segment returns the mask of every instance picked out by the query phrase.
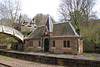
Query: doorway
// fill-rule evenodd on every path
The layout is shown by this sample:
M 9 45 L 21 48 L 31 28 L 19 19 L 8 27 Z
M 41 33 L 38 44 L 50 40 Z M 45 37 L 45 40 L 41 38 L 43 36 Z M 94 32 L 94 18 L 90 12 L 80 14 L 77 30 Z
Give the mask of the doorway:
M 46 38 L 44 41 L 44 52 L 49 52 L 49 40 Z

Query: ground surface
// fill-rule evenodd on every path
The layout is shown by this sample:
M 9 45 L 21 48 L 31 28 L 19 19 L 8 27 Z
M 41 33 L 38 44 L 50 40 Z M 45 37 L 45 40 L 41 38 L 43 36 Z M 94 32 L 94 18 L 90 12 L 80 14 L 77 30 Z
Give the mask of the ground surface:
M 22 54 L 26 53 L 25 54 L 37 55 L 48 56 L 61 58 L 65 58 L 78 59 L 91 60 L 95 60 L 100 61 L 100 54 L 92 53 L 84 53 L 81 55 L 77 55 L 63 54 L 55 54 L 40 52 L 27 52 L 13 51 L 8 51 L 11 52 L 22 53 Z M 2 56 L 0 56 L 0 63 L 2 63 L 10 65 L 14 67 L 65 67 L 63 66 L 54 65 L 44 64 L 33 62 L 31 62 L 23 60 L 13 58 Z M 67 67 L 67 66 L 66 65 L 66 67 Z
M 0 63 L 3 63 L 9 65 L 13 67 L 63 67 L 65 66 L 52 65 L 44 64 L 33 62 L 31 62 L 23 60 L 13 58 L 2 56 L 0 54 Z M 0 65 L 0 67 L 1 67 L 1 66 Z
M 82 55 L 89 58 L 89 59 L 94 60 L 100 61 L 100 54 L 96 53 L 83 53 Z
M 47 56 L 61 58 L 67 58 L 74 59 L 78 59 L 91 60 L 95 60 L 100 61 L 100 54 L 94 53 L 84 53 L 80 55 L 76 55 L 68 54 L 58 54 L 47 52 L 32 52 L 28 51 L 30 52 L 26 51 L 28 52 L 21 51 L 23 52 L 18 51 L 14 51 L 13 49 L 13 51 L 11 50 L 7 52 L 12 52 L 25 54 L 36 55 L 43 56 Z

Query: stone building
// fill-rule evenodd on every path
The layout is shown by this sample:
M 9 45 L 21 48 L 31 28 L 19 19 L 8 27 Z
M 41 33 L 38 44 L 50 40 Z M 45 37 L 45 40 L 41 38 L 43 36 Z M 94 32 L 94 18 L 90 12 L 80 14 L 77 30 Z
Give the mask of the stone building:
M 37 26 L 35 23 L 34 17 L 33 19 L 31 19 L 27 17 L 25 17 L 20 14 L 19 18 L 17 19 L 15 25 L 14 23 L 15 26 L 13 27 L 19 31 L 23 32 L 24 31 L 30 31 L 34 30 Z
M 30 31 L 34 30 L 37 26 L 35 23 L 35 20 L 33 18 L 32 20 L 28 18 L 23 18 L 21 26 L 21 31 L 28 31 L 26 30 Z
M 23 50 L 28 51 L 41 51 L 46 52 L 61 53 L 68 53 L 75 54 L 79 54 L 83 52 L 83 41 L 81 36 L 77 34 L 77 33 L 71 23 L 71 22 L 58 23 L 52 24 L 52 22 L 50 18 L 49 16 L 45 25 L 39 26 L 35 29 L 34 29 L 30 35 L 25 39 L 25 49 Z

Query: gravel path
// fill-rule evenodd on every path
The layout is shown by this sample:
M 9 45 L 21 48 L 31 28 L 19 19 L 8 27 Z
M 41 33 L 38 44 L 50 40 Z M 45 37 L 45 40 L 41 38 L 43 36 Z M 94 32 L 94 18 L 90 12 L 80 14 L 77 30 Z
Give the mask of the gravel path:
M 31 62 L 23 60 L 13 58 L 2 56 L 0 54 L 0 63 L 2 63 L 15 67 L 63 67 L 65 66 L 52 65 L 44 64 L 33 62 Z

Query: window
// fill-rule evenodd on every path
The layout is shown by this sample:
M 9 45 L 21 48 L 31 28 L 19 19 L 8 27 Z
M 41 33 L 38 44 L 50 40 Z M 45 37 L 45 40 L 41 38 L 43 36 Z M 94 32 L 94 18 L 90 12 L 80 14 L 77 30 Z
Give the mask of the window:
M 53 41 L 53 47 L 55 47 L 55 41 Z
M 68 47 L 69 49 L 70 45 L 70 41 L 63 41 L 63 47 Z
M 39 40 L 39 46 L 41 46 L 41 42 Z
M 29 41 L 29 45 L 27 46 L 33 46 L 33 41 Z
M 67 47 L 70 47 L 70 41 L 67 41 Z
M 66 47 L 66 41 L 63 41 L 63 46 Z

